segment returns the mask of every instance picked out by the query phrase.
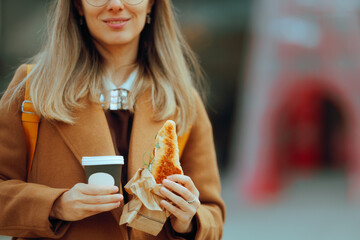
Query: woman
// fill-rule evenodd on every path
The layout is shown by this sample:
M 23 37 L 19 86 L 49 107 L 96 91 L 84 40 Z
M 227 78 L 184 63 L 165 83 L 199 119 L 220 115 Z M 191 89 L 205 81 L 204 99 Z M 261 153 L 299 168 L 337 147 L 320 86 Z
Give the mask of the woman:
M 192 79 L 197 79 L 199 69 L 195 58 L 183 39 L 174 19 L 171 0 L 57 0 L 54 6 L 48 28 L 48 40 L 42 51 L 33 59 L 34 69 L 27 75 L 25 65 L 19 68 L 2 99 L 0 105 L 0 234 L 13 236 L 17 239 L 37 238 L 46 239 L 221 239 L 224 218 L 224 205 L 220 195 L 220 184 L 210 123 L 203 105 L 193 86 Z M 164 180 L 161 192 L 167 197 L 160 204 L 172 214 L 157 237 L 119 224 L 123 206 L 128 200 L 122 188 L 88 185 L 81 164 L 82 156 L 123 155 L 127 163 L 122 174 L 122 187 L 143 164 L 143 154 L 152 150 L 155 135 L 167 118 L 176 121 L 179 136 L 190 134 L 180 161 L 185 175 L 173 175 Z M 30 172 L 27 176 L 27 155 L 23 129 L 21 125 L 21 105 L 24 98 L 24 84 L 29 80 L 30 94 L 35 111 L 41 118 L 36 149 Z M 126 105 L 113 108 L 110 103 L 111 95 L 118 88 L 125 85 L 130 92 Z

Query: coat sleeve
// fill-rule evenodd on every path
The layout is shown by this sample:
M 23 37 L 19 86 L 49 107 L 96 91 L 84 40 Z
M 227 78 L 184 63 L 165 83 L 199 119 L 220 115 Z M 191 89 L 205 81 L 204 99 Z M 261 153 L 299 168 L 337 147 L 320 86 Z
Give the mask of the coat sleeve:
M 181 160 L 181 165 L 184 171 L 184 174 L 190 176 L 200 193 L 200 200 L 201 204 L 194 219 L 196 223 L 197 227 L 195 238 L 196 240 L 221 239 L 225 216 L 225 206 L 221 196 L 221 189 L 220 178 L 216 158 L 212 129 L 212 127 L 204 106 L 198 94 L 196 94 L 197 104 L 197 117 L 192 127 L 190 135 L 185 147 Z M 176 237 L 173 232 L 169 229 L 169 238 L 174 239 L 181 239 L 183 238 Z
M 16 88 L 26 76 L 26 66 L 22 64 L 16 72 L 14 77 L 0 102 L 0 235 L 19 237 L 38 238 L 42 237 L 59 238 L 64 234 L 69 224 L 58 221 L 50 221 L 49 216 L 53 203 L 67 189 L 57 189 L 34 183 L 26 183 L 27 176 L 26 157 L 27 153 L 26 148 L 26 144 L 21 119 L 21 105 L 24 95 L 23 90 L 17 93 L 17 97 L 10 102 L 10 97 Z

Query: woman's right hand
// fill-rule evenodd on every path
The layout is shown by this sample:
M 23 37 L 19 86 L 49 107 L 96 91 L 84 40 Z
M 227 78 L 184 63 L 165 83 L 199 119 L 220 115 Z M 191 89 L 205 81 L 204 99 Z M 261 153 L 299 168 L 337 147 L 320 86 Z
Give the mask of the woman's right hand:
M 116 193 L 120 190 L 115 186 L 105 186 L 91 185 L 82 183 L 78 183 L 68 191 L 62 194 L 55 202 L 50 213 L 50 217 L 67 221 L 75 221 L 80 220 L 93 215 L 103 212 L 112 210 L 119 207 L 120 203 L 123 199 L 123 195 Z

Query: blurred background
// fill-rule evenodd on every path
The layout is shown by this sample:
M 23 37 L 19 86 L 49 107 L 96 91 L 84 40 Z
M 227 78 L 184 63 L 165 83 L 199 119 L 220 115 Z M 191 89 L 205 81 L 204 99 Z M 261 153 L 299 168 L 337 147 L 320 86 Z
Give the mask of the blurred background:
M 227 215 L 223 239 L 250 239 L 254 240 L 273 239 L 279 240 L 298 239 L 359 239 L 360 207 L 360 83 L 360 0 L 354 0 L 196 0 L 173 0 L 185 36 L 197 54 L 206 73 L 209 91 L 206 104 L 213 128 L 219 167 L 222 179 L 223 195 L 227 205 Z M 39 50 L 44 40 L 42 36 L 49 0 L 0 0 L 0 91 L 5 90 L 16 68 Z

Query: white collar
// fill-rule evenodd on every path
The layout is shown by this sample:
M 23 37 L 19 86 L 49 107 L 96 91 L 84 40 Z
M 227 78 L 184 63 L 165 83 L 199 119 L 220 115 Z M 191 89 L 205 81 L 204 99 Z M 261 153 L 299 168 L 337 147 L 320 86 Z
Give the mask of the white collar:
M 137 76 L 138 70 L 138 68 L 136 68 L 129 76 L 127 80 L 122 84 L 118 87 L 110 80 L 109 79 L 107 88 L 110 90 L 122 88 L 127 90 L 130 91 L 131 91 L 133 84 Z
M 105 87 L 110 94 L 110 110 L 114 110 L 123 109 L 125 110 L 129 108 L 128 105 L 128 95 L 132 88 L 134 82 L 137 76 L 138 71 L 137 67 L 129 76 L 127 80 L 122 84 L 118 87 L 110 80 L 105 81 Z M 104 95 L 100 93 L 100 102 L 104 102 L 105 100 Z

